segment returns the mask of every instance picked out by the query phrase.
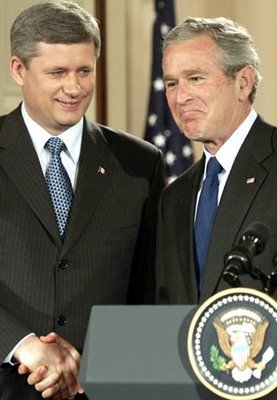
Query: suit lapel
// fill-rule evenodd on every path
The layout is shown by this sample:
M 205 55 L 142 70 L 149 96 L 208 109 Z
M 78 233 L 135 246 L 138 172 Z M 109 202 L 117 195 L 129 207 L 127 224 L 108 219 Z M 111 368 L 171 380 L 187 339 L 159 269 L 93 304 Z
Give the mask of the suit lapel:
M 6 117 L 1 130 L 0 141 L 0 163 L 1 165 L 38 218 L 48 231 L 50 235 L 54 238 L 56 242 L 61 243 L 51 202 L 37 156 L 29 135 L 21 116 L 19 108 Z
M 261 188 L 267 176 L 267 171 L 261 163 L 272 154 L 271 135 L 272 128 L 266 129 L 267 125 L 258 119 L 253 126 L 245 142 L 241 148 L 231 171 L 221 199 L 214 227 L 212 234 L 211 243 L 208 255 L 204 283 L 202 290 L 201 297 L 206 298 L 212 294 L 216 289 L 221 277 L 224 267 L 224 256 L 233 246 L 245 221 L 250 208 L 257 194 Z
M 88 221 L 95 211 L 96 207 L 109 183 L 112 176 L 115 164 L 114 156 L 107 143 L 99 126 L 86 122 L 83 135 L 80 157 L 78 176 L 77 183 L 72 210 L 71 219 L 68 228 L 68 233 L 64 245 L 63 251 L 66 252 L 74 243 L 82 232 Z

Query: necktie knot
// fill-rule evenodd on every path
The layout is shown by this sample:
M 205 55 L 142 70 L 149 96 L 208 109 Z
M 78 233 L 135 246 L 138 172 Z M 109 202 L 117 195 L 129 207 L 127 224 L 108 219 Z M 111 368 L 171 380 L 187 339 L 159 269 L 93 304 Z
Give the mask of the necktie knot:
M 222 168 L 221 164 L 218 161 L 216 157 L 211 157 L 208 162 L 207 167 L 207 169 L 206 176 L 210 178 L 217 177 L 220 172 L 221 172 Z
M 45 147 L 51 154 L 52 155 L 59 155 L 61 152 L 66 150 L 66 146 L 63 141 L 59 138 L 58 137 L 54 137 L 52 138 L 51 138 L 46 142 Z

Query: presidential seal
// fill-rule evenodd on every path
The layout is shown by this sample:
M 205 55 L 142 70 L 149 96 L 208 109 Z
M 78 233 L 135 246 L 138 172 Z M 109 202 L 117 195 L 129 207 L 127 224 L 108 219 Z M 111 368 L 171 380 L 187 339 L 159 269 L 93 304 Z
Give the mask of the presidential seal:
M 277 395 L 277 302 L 267 294 L 251 289 L 239 287 L 226 290 L 218 293 L 205 302 L 197 311 L 190 325 L 187 342 L 189 359 L 193 370 L 197 377 L 204 386 L 222 398 L 234 400 L 238 399 L 251 400 L 257 399 L 275 391 Z

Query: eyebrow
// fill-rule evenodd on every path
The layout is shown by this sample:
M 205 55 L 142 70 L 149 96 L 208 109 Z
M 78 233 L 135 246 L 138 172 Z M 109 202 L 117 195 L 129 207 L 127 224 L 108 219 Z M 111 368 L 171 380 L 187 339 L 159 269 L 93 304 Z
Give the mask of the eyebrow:
M 202 74 L 206 72 L 203 69 L 199 68 L 197 69 L 182 70 L 181 75 L 182 77 L 186 76 L 185 77 L 197 74 Z M 163 78 L 164 82 L 166 80 L 175 80 L 177 79 L 170 75 L 164 75 Z
M 46 72 L 50 72 L 54 70 L 65 70 L 65 71 L 69 69 L 67 66 L 58 65 L 54 65 L 52 66 L 47 67 L 43 70 Z M 94 70 L 95 68 L 94 66 L 87 64 L 88 65 L 83 65 L 77 68 L 77 70 L 85 69 Z

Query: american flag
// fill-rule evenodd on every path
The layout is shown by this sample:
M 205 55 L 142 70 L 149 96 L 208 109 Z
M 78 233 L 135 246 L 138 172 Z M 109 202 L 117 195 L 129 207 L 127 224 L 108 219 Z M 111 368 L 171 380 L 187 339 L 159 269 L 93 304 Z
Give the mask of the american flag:
M 151 87 L 148 110 L 146 129 L 144 138 L 158 147 L 163 152 L 166 168 L 166 172 L 168 183 L 172 182 L 175 179 L 184 171 L 191 166 L 194 160 L 191 142 L 180 131 L 173 119 L 170 112 L 165 95 L 162 68 L 162 54 L 161 50 L 163 38 L 171 28 L 175 26 L 174 5 L 174 0 L 155 0 L 155 19 L 153 27 L 152 62 Z

